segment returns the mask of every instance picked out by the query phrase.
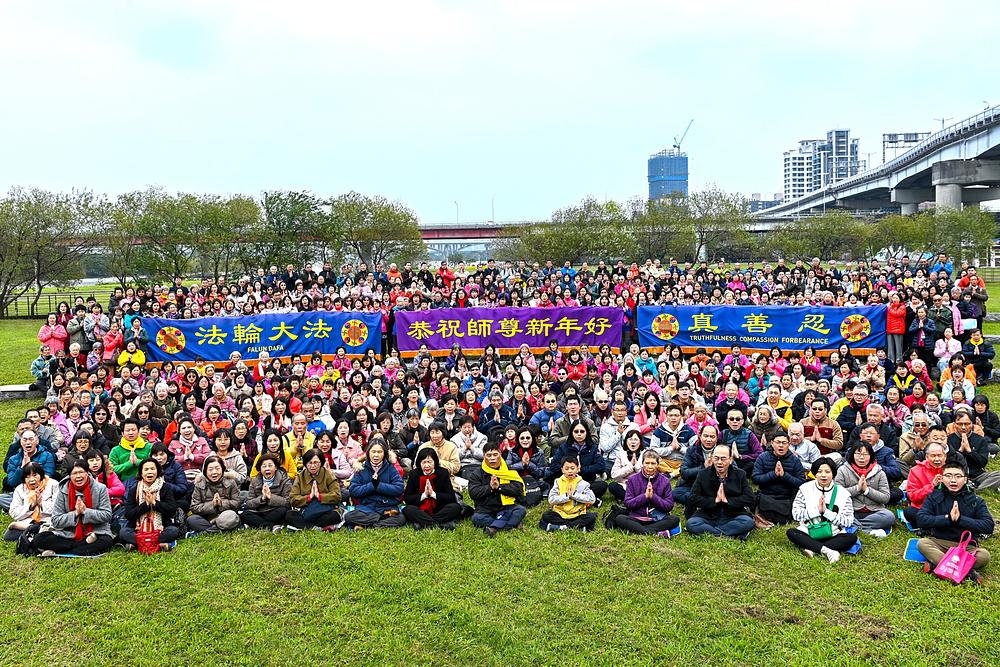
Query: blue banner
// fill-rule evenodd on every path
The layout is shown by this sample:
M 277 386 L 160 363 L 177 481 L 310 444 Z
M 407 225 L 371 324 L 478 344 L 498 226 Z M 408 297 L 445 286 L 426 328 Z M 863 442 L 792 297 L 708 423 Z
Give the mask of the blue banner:
M 657 352 L 670 345 L 678 345 L 687 353 L 699 348 L 728 350 L 733 344 L 740 344 L 745 350 L 766 351 L 775 345 L 783 351 L 802 350 L 810 346 L 818 350 L 831 351 L 846 342 L 853 352 L 865 353 L 886 347 L 886 306 L 842 307 L 805 306 L 801 307 L 773 306 L 696 306 L 643 306 L 638 309 L 638 330 L 641 346 Z
M 256 359 L 262 351 L 267 351 L 271 358 L 301 355 L 305 361 L 317 350 L 324 355 L 333 355 L 341 345 L 349 355 L 362 355 L 370 349 L 380 353 L 382 326 L 382 313 L 314 311 L 299 313 L 269 313 L 249 316 L 182 319 L 142 318 L 142 325 L 149 337 L 146 355 L 149 362 L 194 362 L 199 356 L 210 362 L 228 361 L 231 353 L 237 351 L 246 359 Z

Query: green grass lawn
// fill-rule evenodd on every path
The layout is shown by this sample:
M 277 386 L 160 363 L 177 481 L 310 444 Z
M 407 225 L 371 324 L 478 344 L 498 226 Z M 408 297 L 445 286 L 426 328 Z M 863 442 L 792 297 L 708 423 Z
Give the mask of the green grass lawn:
M 0 618 L 0 664 L 170 664 L 515 665 L 753 665 L 790 664 L 995 665 L 999 662 L 1000 586 L 988 569 L 985 587 L 955 586 L 932 579 L 901 558 L 908 534 L 898 527 L 888 539 L 865 538 L 863 551 L 831 567 L 824 559 L 808 560 L 792 547 L 781 529 L 755 533 L 747 543 L 683 535 L 671 541 L 609 532 L 546 534 L 536 528 L 541 508 L 532 509 L 522 530 L 489 539 L 466 522 L 453 533 L 399 530 L 271 535 L 248 531 L 183 541 L 174 552 L 149 558 L 117 551 L 95 560 L 40 560 L 15 557 L 12 544 L 0 545 L 1 594 L 9 609 Z M 35 400 L 0 403 L 0 437 L 7 443 L 15 422 Z M 2 322 L 3 340 L 30 340 L 34 333 L 10 337 L 23 323 Z M 9 343 L 4 358 L 30 351 Z M 990 507 L 1000 517 L 1000 502 L 991 494 Z M 991 385 L 988 395 L 1000 401 L 1000 391 Z
M 0 344 L 3 348 L 0 354 L 0 385 L 30 383 L 33 379 L 30 373 L 31 362 L 38 356 L 39 344 L 37 336 L 43 320 L 2 320 L 0 324 Z

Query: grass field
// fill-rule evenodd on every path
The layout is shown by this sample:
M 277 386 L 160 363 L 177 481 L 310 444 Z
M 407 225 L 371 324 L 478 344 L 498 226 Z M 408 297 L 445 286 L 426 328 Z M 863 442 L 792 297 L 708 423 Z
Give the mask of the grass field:
M 862 552 L 835 565 L 804 558 L 779 530 L 755 533 L 747 543 L 683 536 L 670 541 L 622 535 L 599 528 L 591 534 L 545 534 L 536 528 L 541 508 L 529 513 L 524 529 L 490 540 L 466 523 L 453 533 L 400 530 L 270 535 L 246 531 L 185 541 L 173 553 L 147 558 L 118 551 L 96 560 L 40 560 L 15 557 L 12 544 L 0 545 L 1 593 L 9 608 L 0 620 L 0 664 L 203 664 L 480 665 L 746 665 L 789 664 L 996 665 L 1000 659 L 1000 587 L 987 569 L 987 585 L 954 587 L 926 576 L 901 558 L 908 534 L 899 528 L 886 540 L 865 539 Z M 15 422 L 35 400 L 0 403 L 0 438 L 7 442 Z M 2 341 L 22 339 L 20 323 L 0 322 Z M 5 357 L 26 352 L 8 342 Z M 990 507 L 1000 517 L 1000 502 L 991 494 Z M 1000 401 L 995 385 L 987 393 Z
M 43 320 L 1 320 L 0 325 L 0 344 L 2 348 L 0 355 L 0 385 L 11 384 L 22 384 L 31 382 L 30 367 L 32 360 L 38 357 L 39 343 L 37 336 Z

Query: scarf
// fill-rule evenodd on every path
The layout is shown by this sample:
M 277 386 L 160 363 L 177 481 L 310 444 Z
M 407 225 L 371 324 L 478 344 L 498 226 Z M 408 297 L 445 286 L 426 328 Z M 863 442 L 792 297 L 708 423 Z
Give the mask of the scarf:
M 29 492 L 35 495 L 34 507 L 32 514 L 32 521 L 39 524 L 42 520 L 42 498 L 49 479 L 48 477 L 42 477 L 38 485 L 35 489 Z
M 437 505 L 435 497 L 429 497 L 422 499 L 419 506 L 421 510 L 430 515 L 434 514 Z M 433 485 L 433 483 L 436 478 L 436 472 L 429 475 L 425 475 L 421 474 L 419 480 L 419 489 L 421 489 L 421 495 L 426 487 L 428 480 Z
M 570 497 L 566 502 L 553 505 L 553 510 L 564 518 L 569 519 L 579 516 L 585 513 L 587 509 L 587 505 L 576 501 L 571 496 L 575 492 L 580 480 L 579 476 L 570 481 L 565 476 L 561 476 L 557 479 L 558 491 L 559 495 Z
M 120 442 L 120 446 L 127 451 L 142 449 L 145 445 L 140 435 L 135 440 L 129 441 L 123 435 Z
M 153 509 L 152 509 L 139 517 L 136 526 L 136 531 L 148 531 L 152 530 L 159 531 L 163 530 L 163 523 L 161 514 Z M 159 502 L 160 498 L 160 490 L 162 489 L 164 481 L 162 477 L 158 477 L 151 485 L 147 485 L 142 479 L 139 479 L 136 488 L 136 497 L 137 505 L 144 503 L 144 496 L 147 491 L 154 495 L 154 503 Z
M 501 458 L 499 469 L 491 469 L 484 459 L 482 464 L 482 468 L 487 474 L 497 476 L 501 484 L 514 482 L 518 482 L 524 485 L 523 481 L 519 474 L 515 471 L 508 469 L 506 463 Z M 503 506 L 508 506 L 516 503 L 516 499 L 507 495 L 501 494 L 501 502 Z
M 850 465 L 851 469 L 861 478 L 865 478 L 870 471 L 872 470 L 876 463 L 874 460 L 871 460 L 868 466 L 864 467 L 865 468 L 858 467 L 855 463 L 851 462 Z
M 71 481 L 67 487 L 67 494 L 68 498 L 67 507 L 75 509 L 76 501 L 76 493 L 82 492 L 85 506 L 89 509 L 93 509 L 93 503 L 91 493 L 91 486 L 89 478 L 82 487 L 78 487 Z M 85 523 L 83 517 L 77 517 L 75 531 L 73 540 L 78 542 L 83 541 L 89 534 L 93 532 L 93 525 L 89 523 Z

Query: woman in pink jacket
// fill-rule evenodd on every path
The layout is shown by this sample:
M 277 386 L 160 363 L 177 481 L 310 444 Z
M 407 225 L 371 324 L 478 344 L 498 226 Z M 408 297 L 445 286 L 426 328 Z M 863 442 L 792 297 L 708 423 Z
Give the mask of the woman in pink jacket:
M 59 350 L 66 350 L 68 335 L 66 328 L 62 325 L 57 323 L 57 318 L 56 313 L 52 312 L 48 314 L 46 322 L 40 329 L 37 336 L 41 344 L 49 347 L 53 355 Z

